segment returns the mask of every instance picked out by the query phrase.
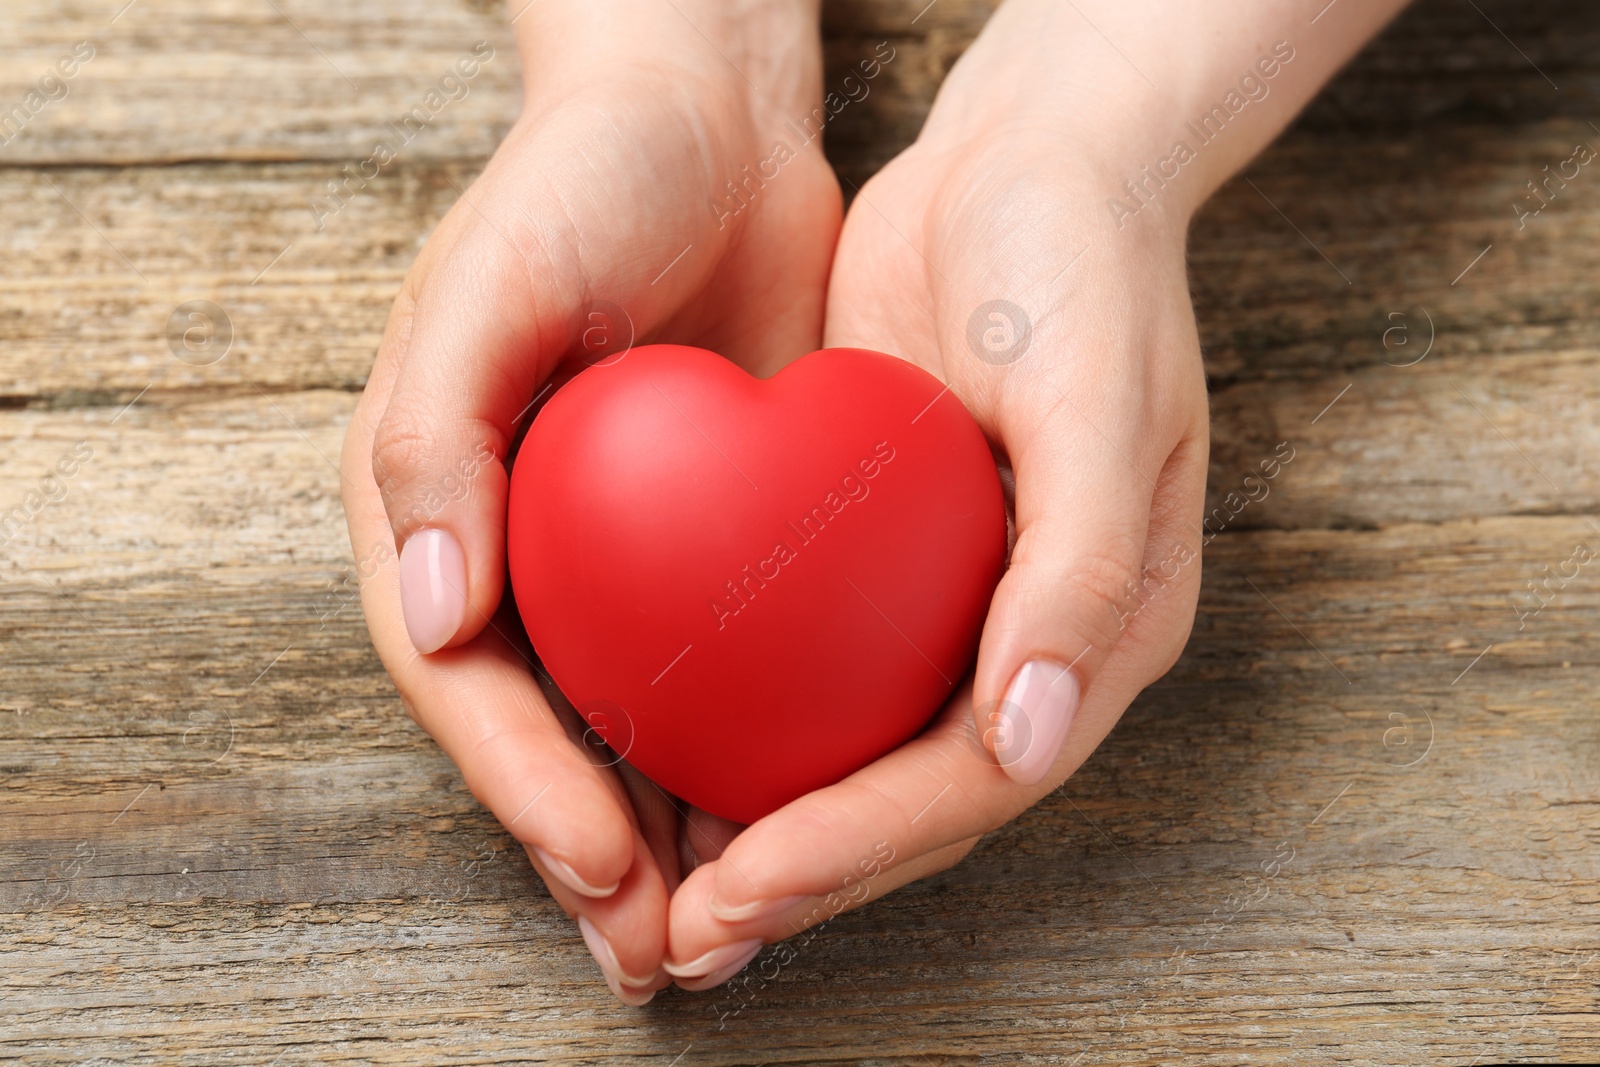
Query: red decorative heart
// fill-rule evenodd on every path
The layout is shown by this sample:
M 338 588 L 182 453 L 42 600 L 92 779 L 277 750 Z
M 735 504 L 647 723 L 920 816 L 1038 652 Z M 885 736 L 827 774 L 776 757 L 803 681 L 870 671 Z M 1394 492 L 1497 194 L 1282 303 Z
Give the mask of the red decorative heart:
M 982 433 L 960 402 L 931 375 L 898 358 L 859 349 L 821 349 L 760 381 L 711 351 L 652 344 L 585 370 L 559 391 L 538 415 L 518 454 L 511 482 L 508 549 L 516 601 L 535 648 L 561 690 L 611 748 L 671 793 L 716 815 L 749 823 L 809 791 L 837 782 L 917 734 L 968 668 L 1005 553 L 1006 527 L 999 477 Z

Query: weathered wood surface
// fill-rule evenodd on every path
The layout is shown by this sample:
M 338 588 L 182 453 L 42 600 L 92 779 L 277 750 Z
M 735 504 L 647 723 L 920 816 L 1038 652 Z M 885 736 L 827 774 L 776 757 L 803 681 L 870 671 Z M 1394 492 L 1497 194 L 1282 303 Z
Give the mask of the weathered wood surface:
M 1211 543 L 1196 632 L 1184 657 L 1065 789 L 985 841 L 960 867 L 838 920 L 735 1016 L 729 994 L 665 994 L 643 1011 L 614 1004 L 577 936 L 443 756 L 405 718 L 340 585 L 351 563 L 331 464 L 404 267 L 515 114 L 515 72 L 500 10 L 479 4 L 142 1 L 78 6 L 29 0 L 0 21 L 0 100 L 13 100 L 77 39 L 98 47 L 69 94 L 0 152 L 0 512 L 57 489 L 0 552 L 0 1060 L 31 1063 L 1144 1063 L 1462 1063 L 1591 1057 L 1600 1051 L 1599 666 L 1600 574 L 1588 565 L 1537 615 L 1519 619 L 1511 598 L 1586 542 L 1599 548 L 1600 184 L 1588 173 L 1520 232 L 1509 203 L 1522 184 L 1594 134 L 1600 29 L 1584 4 L 1422 3 L 1374 45 L 1249 173 L 1315 248 L 1243 181 L 1229 185 L 1195 226 L 1191 274 L 1214 392 L 1213 499 L 1284 439 L 1296 460 Z M 829 135 L 840 170 L 857 183 L 912 136 L 940 77 L 983 21 L 987 3 L 873 3 L 828 7 L 829 57 L 841 68 L 888 35 L 901 53 L 877 89 Z M 305 201 L 460 50 L 483 38 L 501 50 L 481 81 L 380 184 L 317 232 Z M 200 368 L 171 359 L 163 332 L 172 307 L 191 298 L 222 304 L 238 331 L 227 358 Z M 72 477 L 41 485 L 60 457 L 76 455 Z

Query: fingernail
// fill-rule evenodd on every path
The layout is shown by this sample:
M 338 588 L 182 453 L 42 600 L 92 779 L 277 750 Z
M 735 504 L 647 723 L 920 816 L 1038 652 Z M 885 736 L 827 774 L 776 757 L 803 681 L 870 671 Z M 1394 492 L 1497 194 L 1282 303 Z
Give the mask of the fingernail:
M 759 940 L 752 943 L 743 941 L 737 946 L 726 946 L 730 948 L 748 945 L 736 957 L 705 976 L 697 978 L 679 978 L 676 983 L 685 991 L 703 991 L 723 984 L 744 968 L 759 952 L 763 945 Z
M 655 991 L 650 989 L 639 989 L 620 984 L 614 979 L 607 977 L 608 987 L 621 1002 L 630 1006 L 642 1006 L 650 1002 L 655 995 Z
M 429 527 L 419 531 L 406 541 L 400 555 L 400 589 L 403 615 L 410 638 L 420 653 L 428 654 L 442 648 L 460 629 L 465 616 L 467 580 L 464 554 L 459 543 L 450 532 Z
M 595 925 L 585 916 L 579 916 L 578 923 L 581 935 L 606 977 L 608 984 L 613 984 L 614 991 L 628 986 L 647 987 L 653 980 L 654 976 L 641 977 L 630 975 L 622 970 L 615 954 L 608 941 Z
M 676 965 L 669 962 L 662 964 L 666 972 L 676 978 L 692 980 L 704 977 L 726 966 L 734 960 L 745 956 L 753 949 L 757 949 L 764 943 L 758 938 L 734 942 L 712 950 L 691 962 L 683 965 Z
M 1014 677 L 997 712 L 998 728 L 994 732 L 994 750 L 997 761 L 1008 776 L 1023 786 L 1036 784 L 1048 775 L 1064 742 L 1079 705 L 1080 685 L 1077 678 L 1066 666 L 1050 660 L 1036 659 L 1025 664 Z
M 723 922 L 732 923 L 746 922 L 776 914 L 806 899 L 804 895 L 792 895 L 765 901 L 754 901 L 741 905 L 723 905 L 714 895 L 708 902 L 708 909 L 715 918 Z
M 611 896 L 619 889 L 620 881 L 607 886 L 596 886 L 582 879 L 571 866 L 560 860 L 538 846 L 533 846 L 533 851 L 542 864 L 548 868 L 551 874 L 568 887 L 586 897 L 601 899 Z

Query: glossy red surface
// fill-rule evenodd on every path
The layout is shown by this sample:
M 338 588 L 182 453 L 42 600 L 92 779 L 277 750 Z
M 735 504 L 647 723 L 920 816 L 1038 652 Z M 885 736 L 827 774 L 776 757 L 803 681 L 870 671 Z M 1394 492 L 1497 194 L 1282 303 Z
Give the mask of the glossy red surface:
M 518 455 L 511 485 L 508 556 L 517 603 L 534 646 L 561 690 L 615 750 L 666 790 L 715 814 L 747 823 L 812 790 L 837 781 L 903 743 L 925 726 L 969 666 L 1005 553 L 1005 515 L 998 475 L 981 431 L 957 398 L 923 370 L 886 354 L 850 349 L 818 350 L 762 381 L 707 350 L 657 344 L 636 349 L 576 376 L 540 411 Z

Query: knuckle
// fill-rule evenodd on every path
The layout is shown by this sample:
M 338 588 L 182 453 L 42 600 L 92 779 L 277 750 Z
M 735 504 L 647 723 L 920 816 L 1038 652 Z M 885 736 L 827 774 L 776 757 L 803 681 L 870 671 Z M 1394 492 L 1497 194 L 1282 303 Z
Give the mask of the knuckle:
M 1075 559 L 1063 579 L 1067 591 L 1077 597 L 1097 603 L 1119 603 L 1127 597 L 1130 589 L 1135 588 L 1140 577 L 1140 568 L 1125 557 L 1108 553 L 1099 553 Z
M 396 528 L 404 527 L 407 519 L 425 521 L 448 502 L 463 499 L 471 482 L 500 463 L 506 449 L 507 435 L 483 419 L 476 417 L 453 419 L 399 411 L 391 407 L 375 431 L 370 459 L 373 477 Z
M 431 434 L 411 419 L 396 416 L 391 412 L 386 414 L 379 424 L 374 437 L 371 461 L 373 477 L 387 504 L 404 491 L 415 479 L 425 463 L 433 444 Z
M 1181 657 L 1192 633 L 1199 590 L 1199 565 L 1197 561 L 1169 580 L 1157 583 L 1147 596 L 1142 594 L 1135 613 L 1128 621 L 1125 644 L 1134 650 L 1145 684 L 1155 681 L 1173 668 Z
M 1074 559 L 1065 574 L 1059 591 L 1070 605 L 1079 605 L 1077 610 L 1091 621 L 1091 635 L 1120 632 L 1120 611 L 1137 602 L 1137 595 L 1142 577 L 1141 568 L 1135 561 L 1139 557 L 1113 553 L 1099 553 Z
M 1091 644 L 1104 649 L 1117 642 L 1126 627 L 1128 616 L 1135 613 L 1141 602 L 1139 595 L 1142 568 L 1129 560 L 1139 558 L 1107 553 L 1080 557 L 1072 561 L 1055 593 L 1063 599 L 1074 623 L 1081 627 L 1081 636 Z

